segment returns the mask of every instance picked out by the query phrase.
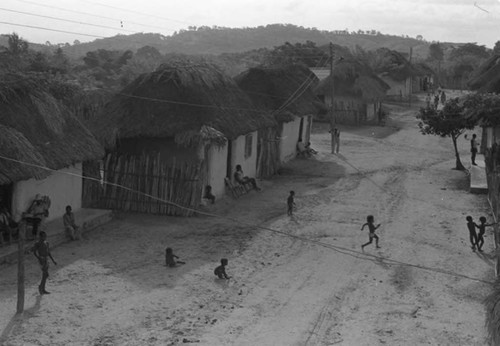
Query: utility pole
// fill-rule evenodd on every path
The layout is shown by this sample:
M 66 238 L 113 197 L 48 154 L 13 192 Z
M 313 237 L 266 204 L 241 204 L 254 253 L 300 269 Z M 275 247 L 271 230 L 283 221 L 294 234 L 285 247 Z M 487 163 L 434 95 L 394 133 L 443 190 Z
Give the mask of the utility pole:
M 409 106 L 411 109 L 412 88 L 413 80 L 413 75 L 412 68 L 411 63 L 412 65 L 412 47 L 410 47 L 409 59 L 410 71 L 410 75 L 409 92 Z
M 330 50 L 330 74 L 331 86 L 330 119 L 330 123 L 331 145 L 331 153 L 333 154 L 335 153 L 336 133 L 335 129 L 336 125 L 334 107 L 334 73 L 333 75 L 334 69 L 334 61 L 333 44 L 331 41 L 329 46 Z
M 17 299 L 17 314 L 21 314 L 24 310 L 25 296 L 25 273 L 24 268 L 25 270 L 24 259 L 25 255 L 24 252 L 26 228 L 26 223 L 24 217 L 19 224 L 18 235 L 19 239 L 18 240 L 18 269 L 17 292 L 18 290 Z

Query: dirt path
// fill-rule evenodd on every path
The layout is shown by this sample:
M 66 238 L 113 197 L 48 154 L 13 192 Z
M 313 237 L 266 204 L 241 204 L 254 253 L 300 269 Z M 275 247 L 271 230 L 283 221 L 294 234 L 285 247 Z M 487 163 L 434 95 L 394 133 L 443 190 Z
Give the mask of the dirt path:
M 236 224 L 228 220 L 202 217 L 187 219 L 133 215 L 113 222 L 80 243 L 69 244 L 53 251 L 61 267 L 52 269 L 49 286 L 53 293 L 40 299 L 36 292 L 38 269 L 32 259 L 28 261 L 27 276 L 28 284 L 27 311 L 22 319 L 12 317 L 15 306 L 15 267 L 0 267 L 0 340 L 9 345 L 170 345 L 195 343 L 205 345 L 485 345 L 483 300 L 491 286 L 480 281 L 409 266 L 389 264 L 384 258 L 447 271 L 487 281 L 493 277 L 492 235 L 487 234 L 485 255 L 473 253 L 467 243 L 464 215 L 489 216 L 485 197 L 468 194 L 465 174 L 450 169 L 454 164 L 450 140 L 419 135 L 413 112 L 397 107 L 387 126 L 345 129 L 342 133 L 341 157 L 329 154 L 329 135 L 319 126 L 311 141 L 320 152 L 315 159 L 296 160 L 286 167 L 281 175 L 264 183 L 264 192 L 251 193 L 235 202 L 229 198 L 218 203 L 212 212 L 237 218 L 245 224 Z M 369 245 L 362 254 L 360 246 L 369 236 L 359 229 L 369 213 L 380 223 L 381 250 Z M 163 251 L 167 245 L 189 263 L 178 268 L 168 269 L 163 266 Z M 235 278 L 227 282 L 214 281 L 212 271 L 221 257 L 229 258 L 228 272 Z M 298 207 L 294 218 L 286 217 L 284 201 L 290 189 L 296 190 Z M 320 242 L 323 246 L 264 230 L 257 230 L 248 224 L 258 224 L 270 229 Z M 467 142 L 463 139 L 461 150 L 467 162 Z

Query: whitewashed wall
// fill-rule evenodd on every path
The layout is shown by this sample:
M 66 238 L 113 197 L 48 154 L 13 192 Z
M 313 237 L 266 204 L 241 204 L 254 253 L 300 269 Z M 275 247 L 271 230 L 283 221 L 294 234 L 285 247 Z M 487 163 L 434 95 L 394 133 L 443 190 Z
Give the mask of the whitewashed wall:
M 234 140 L 232 141 L 231 162 L 232 166 L 231 168 L 232 180 L 234 174 L 236 165 L 240 164 L 245 175 L 251 177 L 255 177 L 256 173 L 257 149 L 257 143 L 258 139 L 257 130 L 251 133 L 253 137 L 252 144 L 252 155 L 245 159 L 245 139 L 246 135 L 239 136 Z
M 17 220 L 21 219 L 21 214 L 27 210 L 31 204 L 36 194 L 45 195 L 49 196 L 51 200 L 51 204 L 47 220 L 55 219 L 63 216 L 66 205 L 71 205 L 74 212 L 81 208 L 82 192 L 82 164 L 78 163 L 68 168 L 65 168 L 53 173 L 47 178 L 40 180 L 31 179 L 15 183 L 13 192 L 12 209 L 13 217 Z M 77 174 L 77 176 L 68 174 L 65 173 Z
M 301 117 L 296 117 L 294 121 L 289 122 L 283 124 L 283 128 L 281 136 L 280 149 L 280 161 L 284 162 L 288 161 L 296 156 L 296 148 L 299 136 L 300 122 Z M 304 120 L 303 131 L 302 137 L 304 142 L 305 137 L 304 134 L 307 129 L 307 119 L 305 116 Z
M 223 196 L 225 192 L 225 186 L 224 179 L 227 173 L 227 162 L 228 148 L 227 144 L 222 147 L 218 147 L 213 144 L 208 151 L 208 155 L 207 159 L 208 165 L 208 184 L 212 186 L 212 191 L 214 195 L 218 198 Z

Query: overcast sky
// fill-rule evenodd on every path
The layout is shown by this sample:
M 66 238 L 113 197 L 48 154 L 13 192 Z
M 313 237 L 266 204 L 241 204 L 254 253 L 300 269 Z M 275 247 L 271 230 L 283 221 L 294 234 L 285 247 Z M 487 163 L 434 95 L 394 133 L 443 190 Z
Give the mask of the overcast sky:
M 370 1 L 352 0 L 146 0 L 139 1 L 120 0 L 1 0 L 0 5 L 0 33 L 6 34 L 15 32 L 30 42 L 72 43 L 76 40 L 83 42 L 97 38 L 137 32 L 156 32 L 167 35 L 190 26 L 252 27 L 277 23 L 288 23 L 306 27 L 315 27 L 321 30 L 376 30 L 386 34 L 417 36 L 421 35 L 428 41 L 473 42 L 491 47 L 500 39 L 500 0 L 374 0 Z M 67 31 L 72 33 L 55 32 L 51 30 Z

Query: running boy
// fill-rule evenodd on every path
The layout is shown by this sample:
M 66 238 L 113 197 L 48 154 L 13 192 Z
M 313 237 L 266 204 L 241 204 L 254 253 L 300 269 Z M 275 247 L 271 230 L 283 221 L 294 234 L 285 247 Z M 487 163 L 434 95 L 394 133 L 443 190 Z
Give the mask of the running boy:
M 379 240 L 379 237 L 375 234 L 375 230 L 379 228 L 381 224 L 379 224 L 375 226 L 374 223 L 374 219 L 373 215 L 368 215 L 367 218 L 367 222 L 362 226 L 361 231 L 363 231 L 365 226 L 368 226 L 369 230 L 369 242 L 366 243 L 361 246 L 363 251 L 365 246 L 366 246 L 372 243 L 374 238 L 376 243 L 376 248 L 380 248 L 378 244 Z
M 47 292 L 45 288 L 47 277 L 48 279 L 49 273 L 48 274 L 49 264 L 48 259 L 49 257 L 56 266 L 57 264 L 50 253 L 49 244 L 46 240 L 46 234 L 43 230 L 39 234 L 39 240 L 35 244 L 32 249 L 35 256 L 38 260 L 40 264 L 42 272 L 42 278 L 39 287 L 39 292 L 41 295 L 46 294 L 50 294 L 50 292 Z
M 228 262 L 228 260 L 224 258 L 222 259 L 221 260 L 221 265 L 217 267 L 214 271 L 214 274 L 220 279 L 230 279 L 225 270 L 225 266 L 227 266 Z
M 287 199 L 287 203 L 288 207 L 287 214 L 290 216 L 294 215 L 293 214 L 293 208 L 295 207 L 294 198 L 294 191 L 290 191 L 290 194 Z
M 494 223 L 490 224 L 486 224 L 486 218 L 483 216 L 479 218 L 480 222 L 480 225 L 476 227 L 478 227 L 479 231 L 477 235 L 477 243 L 476 241 L 478 251 L 483 252 L 482 247 L 484 244 L 484 236 L 486 227 L 492 226 L 496 224 Z
M 467 216 L 466 218 L 467 222 L 467 226 L 469 231 L 469 235 L 471 244 L 471 248 L 474 252 L 478 241 L 477 236 L 475 229 L 480 227 L 475 223 L 474 224 L 473 219 L 471 216 Z
M 174 260 L 180 258 L 174 254 L 172 248 L 167 247 L 166 249 L 166 253 L 165 257 L 166 261 L 166 266 L 170 267 L 174 267 L 178 264 L 185 264 L 185 262 L 181 261 Z

